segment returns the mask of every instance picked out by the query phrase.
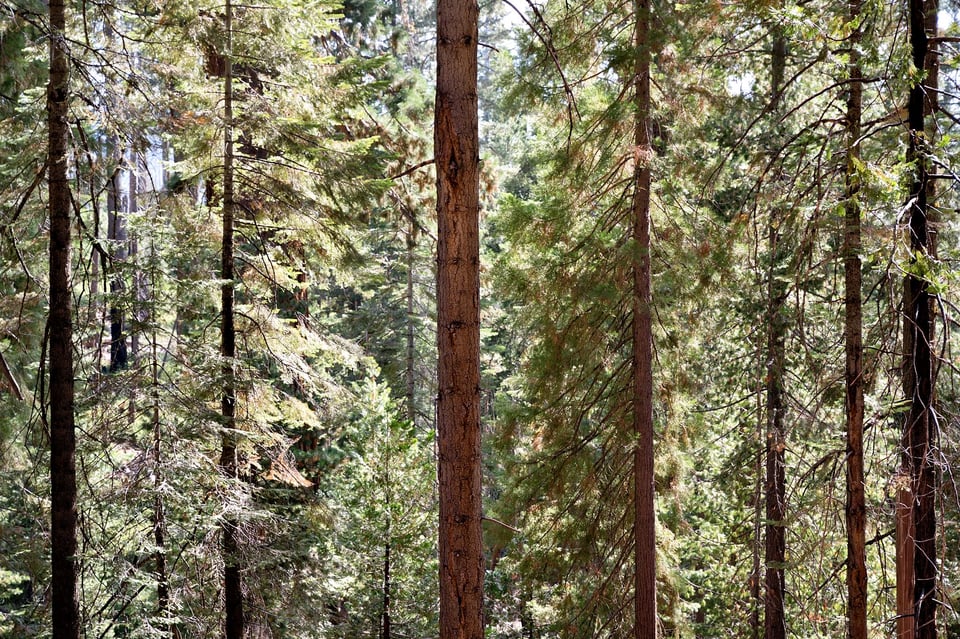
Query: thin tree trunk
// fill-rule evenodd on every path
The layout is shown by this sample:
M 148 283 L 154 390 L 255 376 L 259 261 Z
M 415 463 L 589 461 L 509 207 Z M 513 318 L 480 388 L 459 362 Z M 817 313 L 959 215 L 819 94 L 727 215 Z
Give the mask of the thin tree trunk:
M 51 589 L 52 633 L 53 639 L 78 639 L 80 633 L 76 559 L 77 551 L 77 535 L 76 438 L 74 416 L 74 385 L 72 327 L 71 257 L 71 198 L 67 174 L 68 98 L 68 66 L 65 33 L 65 8 L 63 0 L 49 0 L 50 33 L 50 73 L 47 94 L 48 126 L 48 167 L 50 234 L 49 265 L 50 284 L 48 329 L 49 333 L 51 526 Z
M 125 321 L 121 298 L 125 288 L 122 274 L 119 272 L 120 266 L 127 258 L 127 237 L 124 208 L 121 202 L 117 172 L 110 177 L 107 194 L 108 239 L 110 243 L 110 282 L 111 302 L 109 311 L 110 321 L 110 372 L 114 373 L 126 368 L 128 361 L 126 341 Z M 114 147 L 118 144 L 114 138 Z
M 383 583 L 383 589 L 381 625 L 381 639 L 391 639 L 391 552 L 392 548 L 391 539 L 391 524 L 389 514 L 387 515 L 386 536 L 386 540 L 384 544 Z
M 435 120 L 435 153 L 437 173 L 438 248 L 437 253 L 438 376 L 437 414 L 439 470 L 440 639 L 483 639 L 482 607 L 484 568 L 481 531 L 480 377 L 479 372 L 479 162 L 477 80 L 478 7 L 475 1 L 437 0 L 437 78 Z
M 786 635 L 784 607 L 786 546 L 785 539 L 785 467 L 784 394 L 786 325 L 785 308 L 787 292 L 785 283 L 779 273 L 782 254 L 780 229 L 785 222 L 785 211 L 776 208 L 771 213 L 768 241 L 769 260 L 767 324 L 768 331 L 766 408 L 767 412 L 765 510 L 766 515 L 765 536 L 765 639 L 784 639 Z M 771 68 L 771 112 L 776 114 L 779 110 L 787 53 L 786 38 L 778 30 L 773 37 Z
M 752 570 L 750 584 L 751 612 L 750 617 L 751 638 L 760 639 L 763 633 L 762 612 L 765 598 L 761 591 L 763 581 L 761 556 L 762 558 L 765 482 L 764 469 L 766 454 L 765 446 L 760 450 L 760 442 L 765 442 L 764 401 L 764 393 L 765 373 L 763 364 L 765 351 L 764 345 L 758 340 L 756 350 L 757 379 L 756 396 L 756 439 L 758 446 L 754 467 L 755 478 L 754 491 L 754 513 L 752 547 Z M 758 291 L 762 289 L 762 276 L 758 271 L 755 283 Z
M 147 289 L 143 273 L 137 264 L 139 251 L 136 233 L 134 232 L 129 234 L 129 258 L 134 267 L 132 278 L 133 289 L 132 308 L 132 316 L 133 320 L 128 330 L 130 334 L 130 356 L 135 364 L 139 349 L 139 326 L 145 319 L 143 308 L 147 298 Z M 131 148 L 130 153 L 130 164 L 128 186 L 128 195 L 126 211 L 128 218 L 139 211 L 138 196 L 141 184 L 138 173 L 139 165 L 136 152 Z M 131 399 L 131 413 L 135 413 L 135 395 Z
M 634 132 L 635 156 L 632 235 L 634 243 L 632 312 L 633 318 L 633 428 L 637 439 L 634 451 L 634 613 L 634 639 L 656 639 L 657 635 L 655 510 L 652 354 L 652 320 L 650 212 L 651 165 L 653 153 L 650 137 L 650 42 L 649 37 L 651 9 L 649 0 L 636 0 L 634 5 L 635 17 L 635 89 L 636 111 Z
M 220 469 L 229 482 L 238 478 L 238 460 L 235 411 L 236 405 L 235 372 L 236 342 L 234 319 L 234 216 L 235 210 L 234 191 L 233 108 L 232 75 L 232 0 L 226 0 L 224 23 L 226 42 L 224 54 L 224 161 L 222 215 L 221 312 L 221 347 L 223 384 L 221 406 L 222 426 L 223 430 Z M 239 523 L 235 514 L 226 514 L 222 523 L 222 550 L 224 565 L 224 598 L 225 616 L 224 633 L 225 639 L 244 639 L 244 604 L 242 592 L 240 559 L 237 540 Z
M 170 617 L 169 604 L 169 586 L 166 562 L 166 528 L 165 509 L 162 491 L 164 480 L 164 474 L 162 452 L 163 434 L 161 417 L 160 372 L 157 329 L 155 324 L 151 334 L 152 414 L 154 469 L 154 503 L 153 522 L 154 542 L 156 549 L 154 553 L 154 567 L 157 584 L 157 617 L 166 629 L 166 636 L 173 638 L 175 633 L 174 625 L 166 620 Z M 156 290 L 155 278 L 152 283 L 152 289 Z
M 416 224 L 411 219 L 407 236 L 406 309 L 406 405 L 407 417 L 411 424 L 416 424 L 416 409 L 415 394 L 416 390 L 415 367 L 415 327 L 414 304 L 414 277 L 416 242 Z
M 143 273 L 138 264 L 138 244 L 136 232 L 129 234 L 129 252 L 128 257 L 133 268 L 132 281 L 133 294 L 132 299 L 131 320 L 128 324 L 128 331 L 130 335 L 130 344 L 129 357 L 135 364 L 139 353 L 139 339 L 141 327 L 145 320 L 144 306 L 147 299 L 147 289 Z M 138 160 L 136 152 L 131 148 L 129 152 L 129 163 L 128 190 L 126 212 L 127 220 L 138 211 L 138 193 L 140 186 L 138 171 Z M 137 410 L 137 396 L 138 386 L 135 382 L 129 388 L 128 423 L 132 426 L 136 420 Z
M 862 85 L 858 51 L 861 38 L 860 18 L 861 0 L 849 0 L 850 20 L 856 25 L 849 38 L 849 80 L 847 106 L 847 149 L 844 252 L 845 276 L 845 356 L 847 453 L 846 470 L 847 584 L 848 597 L 847 601 L 848 639 L 867 639 L 867 592 L 863 431 L 864 410 L 863 371 L 861 265 L 860 261 L 861 229 L 858 196 L 860 189 L 859 171 L 862 99 Z
M 939 484 L 939 464 L 936 458 L 937 435 L 934 411 L 935 386 L 932 347 L 934 327 L 933 299 L 925 279 L 913 273 L 906 276 L 904 300 L 904 389 L 911 406 L 904 425 L 903 448 L 904 475 L 909 478 L 898 502 L 898 578 L 897 595 L 899 620 L 898 637 L 933 639 L 937 636 L 936 617 L 936 589 L 938 573 L 936 539 L 936 494 Z M 929 34 L 936 35 L 938 0 L 911 0 L 909 4 L 911 53 L 914 66 L 925 71 L 923 80 L 911 87 L 908 105 L 909 142 L 908 160 L 915 162 L 916 172 L 910 195 L 910 247 L 915 259 L 922 259 L 935 254 L 931 230 L 934 188 L 928 172 L 926 154 L 930 139 L 926 125 L 926 115 L 935 112 L 935 93 L 938 82 L 937 54 L 929 47 Z M 912 580 L 908 566 L 912 562 Z

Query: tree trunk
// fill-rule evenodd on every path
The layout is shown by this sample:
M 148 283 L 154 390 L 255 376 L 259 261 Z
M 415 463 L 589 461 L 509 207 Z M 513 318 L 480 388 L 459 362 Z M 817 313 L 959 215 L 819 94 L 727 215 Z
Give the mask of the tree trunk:
M 783 260 L 780 230 L 786 222 L 784 210 L 776 208 L 771 213 L 768 241 L 770 265 L 768 280 L 767 333 L 767 379 L 766 402 L 767 426 L 766 440 L 765 525 L 765 639 L 784 639 L 786 635 L 784 607 L 786 545 L 785 540 L 785 449 L 784 412 L 785 342 L 787 327 L 785 309 L 787 292 L 785 283 L 779 271 Z M 777 31 L 773 38 L 771 69 L 771 90 L 770 111 L 775 114 L 779 111 L 788 45 L 783 34 Z
M 914 273 L 906 276 L 904 291 L 904 390 L 910 404 L 903 435 L 903 489 L 898 500 L 897 523 L 897 564 L 898 638 L 934 639 L 937 635 L 936 618 L 936 589 L 938 573 L 936 539 L 936 495 L 939 484 L 939 462 L 935 453 L 937 435 L 934 411 L 935 387 L 932 345 L 934 326 L 933 298 L 929 293 L 926 279 Z M 925 71 L 923 80 L 911 87 L 908 104 L 909 143 L 907 160 L 914 162 L 916 172 L 910 195 L 909 223 L 911 252 L 915 261 L 932 257 L 936 252 L 931 231 L 934 184 L 928 173 L 926 154 L 934 130 L 926 131 L 926 116 L 935 112 L 935 97 L 938 81 L 937 53 L 929 47 L 929 34 L 936 35 L 938 0 L 911 0 L 909 4 L 911 53 L 914 67 Z
M 414 277 L 416 242 L 416 225 L 411 218 L 406 240 L 407 255 L 406 292 L 406 368 L 405 372 L 406 396 L 406 406 L 407 418 L 414 426 L 416 422 L 416 400 L 415 358 L 416 354 L 415 347 L 414 285 Z
M 120 198 L 118 173 L 114 173 L 110 178 L 107 193 L 108 238 L 110 244 L 110 282 L 111 302 L 109 311 L 110 321 L 110 372 L 114 373 L 126 368 L 128 361 L 124 316 L 121 297 L 125 289 L 123 277 L 118 271 L 121 264 L 126 260 L 127 254 L 126 247 L 127 237 L 124 208 Z M 113 144 L 115 149 L 117 142 L 115 138 Z
M 650 201 L 652 149 L 650 137 L 650 42 L 649 37 L 651 9 L 649 0 L 636 0 L 634 4 L 635 16 L 635 91 L 636 109 L 634 137 L 635 156 L 632 235 L 634 241 L 632 314 L 633 318 L 633 428 L 637 439 L 634 450 L 634 613 L 634 639 L 657 639 L 655 502 L 652 355 L 652 304 L 650 250 Z
M 437 8 L 437 78 L 435 120 L 435 154 L 437 174 L 438 245 L 437 250 L 438 380 L 437 414 L 439 470 L 440 639 L 483 639 L 482 605 L 484 569 L 481 533 L 481 509 L 479 327 L 479 167 L 477 73 L 478 7 L 475 0 L 439 0 Z
M 235 409 L 236 401 L 235 376 L 236 340 L 234 320 L 234 215 L 235 209 L 234 178 L 232 63 L 232 0 L 226 0 L 224 23 L 226 42 L 224 54 L 224 162 L 222 212 L 221 315 L 221 347 L 223 384 L 221 404 L 222 426 L 223 430 L 220 469 L 229 482 L 238 478 L 237 442 Z M 228 513 L 222 521 L 222 549 L 224 565 L 224 598 L 225 616 L 224 635 L 226 639 L 243 639 L 244 627 L 244 605 L 242 591 L 240 558 L 237 539 L 239 522 L 236 515 Z
M 382 607 L 383 607 L 381 619 L 382 622 L 380 635 L 382 639 L 391 639 L 391 554 L 390 527 L 388 521 L 387 532 L 387 540 L 384 545 L 383 582 L 383 594 Z
M 47 94 L 48 128 L 48 165 L 50 236 L 49 261 L 49 330 L 51 527 L 51 589 L 52 633 L 53 639 L 78 639 L 80 634 L 76 560 L 77 536 L 76 438 L 74 416 L 74 385 L 72 327 L 71 257 L 71 197 L 67 175 L 68 97 L 68 64 L 65 36 L 65 8 L 62 0 L 49 0 L 50 33 L 50 73 Z
M 144 308 L 147 300 L 147 288 L 144 274 L 138 263 L 139 251 L 137 234 L 134 232 L 129 234 L 129 258 L 134 267 L 132 278 L 133 289 L 132 308 L 131 316 L 133 320 L 128 330 L 130 334 L 130 357 L 136 362 L 139 349 L 139 327 L 146 319 Z M 138 196 L 141 183 L 138 172 L 139 168 L 139 162 L 136 152 L 131 148 L 130 153 L 130 164 L 128 186 L 128 195 L 126 211 L 128 218 L 139 211 Z M 135 413 L 135 394 L 131 399 L 131 414 Z
M 861 38 L 860 18 L 861 0 L 849 0 L 850 20 L 856 25 L 849 38 L 849 82 L 847 104 L 847 145 L 844 253 L 845 277 L 845 354 L 847 454 L 846 464 L 847 592 L 848 639 L 867 639 L 867 593 L 864 472 L 863 443 L 864 395 L 862 379 L 863 371 L 861 265 L 860 261 L 861 229 L 858 196 L 860 189 L 859 171 L 862 99 L 862 85 L 858 51 Z
M 169 586 L 166 559 L 166 527 L 165 510 L 162 489 L 164 482 L 164 471 L 162 461 L 162 449 L 163 435 L 161 415 L 160 384 L 160 371 L 157 330 L 154 326 L 151 337 L 152 416 L 154 468 L 154 499 L 153 528 L 155 549 L 154 554 L 154 568 L 157 584 L 157 616 L 169 637 L 174 637 L 174 626 L 166 620 L 170 617 L 169 604 Z M 156 284 L 154 280 L 152 289 L 156 290 Z

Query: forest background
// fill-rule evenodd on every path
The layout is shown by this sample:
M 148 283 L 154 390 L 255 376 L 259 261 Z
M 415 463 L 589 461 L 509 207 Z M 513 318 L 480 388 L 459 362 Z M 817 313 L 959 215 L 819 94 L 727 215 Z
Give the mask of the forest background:
M 958 120 L 956 6 L 929 1 L 553 2 L 518 4 L 482 3 L 479 48 L 481 384 L 485 633 L 495 637 L 960 637 L 958 612 L 957 371 L 953 358 L 959 289 L 954 128 Z M 436 171 L 434 164 L 435 14 L 429 2 L 270 0 L 256 3 L 0 1 L 0 637 L 438 637 Z M 636 499 L 641 452 L 652 455 L 655 493 L 655 629 L 639 623 L 639 511 Z M 638 436 L 636 381 L 650 371 L 653 446 Z M 644 361 L 636 352 L 638 316 L 650 319 L 652 350 Z M 638 192 L 648 195 L 649 246 L 636 234 Z M 652 304 L 638 290 L 638 264 L 649 266 Z

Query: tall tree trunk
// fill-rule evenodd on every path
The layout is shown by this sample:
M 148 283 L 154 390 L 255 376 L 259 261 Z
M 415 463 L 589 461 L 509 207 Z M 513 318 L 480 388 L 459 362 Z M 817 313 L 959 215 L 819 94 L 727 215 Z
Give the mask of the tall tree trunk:
M 903 434 L 902 480 L 897 509 L 897 564 L 898 638 L 934 639 L 937 635 L 936 616 L 937 553 L 936 542 L 936 494 L 939 484 L 939 463 L 936 457 L 936 420 L 934 414 L 935 385 L 932 346 L 934 327 L 933 298 L 923 277 L 909 272 L 904 284 L 904 391 L 910 403 Z M 924 79 L 911 87 L 908 104 L 909 143 L 908 160 L 915 163 L 915 177 L 911 190 L 909 216 L 910 245 L 914 260 L 932 258 L 936 250 L 931 232 L 934 185 L 928 171 L 926 156 L 933 130 L 926 130 L 926 116 L 935 112 L 938 71 L 936 52 L 930 48 L 929 35 L 936 35 L 938 0 L 911 0 L 909 4 L 911 54 L 915 68 L 925 70 Z
M 776 207 L 771 213 L 768 241 L 770 265 L 768 280 L 767 333 L 767 379 L 766 402 L 767 426 L 766 440 L 765 527 L 765 639 L 784 639 L 786 634 L 784 608 L 786 542 L 785 544 L 785 448 L 784 412 L 785 344 L 787 325 L 785 314 L 787 290 L 780 272 L 782 262 L 781 229 L 786 222 L 785 211 Z M 770 112 L 779 113 L 787 52 L 786 38 L 775 28 L 772 47 Z
M 50 33 L 50 73 L 47 94 L 48 128 L 48 165 L 50 236 L 49 261 L 49 366 L 50 386 L 51 578 L 52 635 L 54 639 L 78 639 L 80 633 L 76 562 L 77 536 L 76 438 L 74 416 L 74 385 L 72 327 L 71 257 L 71 197 L 67 175 L 68 97 L 68 66 L 65 33 L 65 9 L 63 0 L 49 0 Z
M 220 469 L 229 482 L 238 478 L 238 460 L 235 411 L 236 405 L 235 371 L 236 341 L 234 318 L 235 271 L 234 264 L 234 217 L 235 213 L 232 66 L 232 0 L 226 0 L 224 23 L 226 42 L 224 54 L 224 132 L 222 221 L 221 306 L 221 347 L 223 384 L 221 404 L 222 426 L 223 430 Z M 224 565 L 224 598 L 225 616 L 224 633 L 225 639 L 244 639 L 244 604 L 242 591 L 240 557 L 238 549 L 238 520 L 235 514 L 226 514 L 222 523 L 222 550 Z
M 653 154 L 650 136 L 650 41 L 649 36 L 651 13 L 650 0 L 636 0 L 634 4 L 635 18 L 635 91 L 636 109 L 634 133 L 635 155 L 632 234 L 634 243 L 632 312 L 633 318 L 633 429 L 637 439 L 634 451 L 634 613 L 634 639 L 657 639 L 655 502 L 652 355 L 652 318 L 650 212 L 651 165 Z
M 847 145 L 844 253 L 845 277 L 845 356 L 847 449 L 846 454 L 846 505 L 845 510 L 847 534 L 847 610 L 849 639 L 867 639 L 867 592 L 863 431 L 864 410 L 863 371 L 861 265 L 860 261 L 861 231 L 859 197 L 860 185 L 859 172 L 862 99 L 862 76 L 859 61 L 859 47 L 861 38 L 860 15 L 862 0 L 849 0 L 849 18 L 855 26 L 849 38 L 849 80 L 847 104 Z
M 478 7 L 475 0 L 437 0 L 437 78 L 435 120 L 435 154 L 437 174 L 438 247 L 437 254 L 438 374 L 437 414 L 439 470 L 440 639 L 483 639 L 482 605 L 484 569 L 481 533 L 481 481 L 479 334 L 479 163 L 477 78 Z

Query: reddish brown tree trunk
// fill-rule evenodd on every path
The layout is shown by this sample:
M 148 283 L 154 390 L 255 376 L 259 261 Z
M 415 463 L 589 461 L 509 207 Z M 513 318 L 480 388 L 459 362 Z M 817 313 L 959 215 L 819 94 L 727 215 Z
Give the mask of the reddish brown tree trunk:
M 652 355 L 652 304 L 650 250 L 650 201 L 652 149 L 650 134 L 650 41 L 649 37 L 651 10 L 649 0 L 635 0 L 635 96 L 637 112 L 635 117 L 634 150 L 635 161 L 632 233 L 636 251 L 633 264 L 633 426 L 636 437 L 634 453 L 634 522 L 635 533 L 634 600 L 635 616 L 634 639 L 657 639 L 655 502 Z
M 861 0 L 851 0 L 849 4 L 850 20 L 857 25 L 849 37 L 849 81 L 847 105 L 847 152 L 844 253 L 845 275 L 845 355 L 847 451 L 846 468 L 847 592 L 848 639 L 867 639 L 867 592 L 863 440 L 864 396 L 862 379 L 863 371 L 861 265 L 860 261 L 861 229 L 858 197 L 860 185 L 858 168 L 860 153 L 862 86 L 858 52 L 861 35 L 859 24 Z
M 936 495 L 939 485 L 939 463 L 936 450 L 937 433 L 934 412 L 935 387 L 932 345 L 934 326 L 933 300 L 925 278 L 910 272 L 906 277 L 904 293 L 904 391 L 911 404 L 904 426 L 902 487 L 897 512 L 898 637 L 933 639 L 937 636 L 936 617 L 936 590 L 938 573 L 936 539 Z M 930 49 L 929 35 L 936 35 L 938 0 L 911 0 L 909 4 L 911 54 L 914 66 L 925 71 L 923 80 L 911 87 L 908 104 L 909 143 L 908 160 L 915 162 L 915 178 L 911 189 L 909 215 L 910 247 L 915 260 L 934 256 L 935 252 L 931 231 L 934 186 L 927 167 L 927 154 L 931 137 L 926 128 L 926 116 L 935 112 L 938 71 L 936 52 Z
M 478 6 L 474 0 L 439 0 L 437 8 L 437 79 L 435 121 L 435 155 L 437 174 L 438 247 L 437 252 L 438 376 L 437 418 L 438 422 L 439 481 L 440 639 L 483 639 L 482 604 L 484 570 L 481 534 L 480 396 L 479 355 L 479 161 L 477 81 Z
M 80 633 L 77 582 L 76 438 L 74 416 L 74 385 L 72 327 L 71 256 L 71 197 L 67 176 L 68 96 L 68 63 L 65 37 L 65 8 L 62 0 L 49 0 L 50 31 L 50 74 L 47 92 L 48 127 L 48 165 L 50 236 L 49 261 L 49 365 L 50 389 L 51 565 L 52 635 L 54 639 L 77 639 Z

